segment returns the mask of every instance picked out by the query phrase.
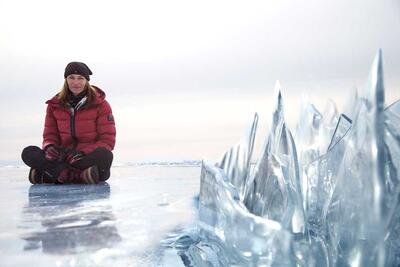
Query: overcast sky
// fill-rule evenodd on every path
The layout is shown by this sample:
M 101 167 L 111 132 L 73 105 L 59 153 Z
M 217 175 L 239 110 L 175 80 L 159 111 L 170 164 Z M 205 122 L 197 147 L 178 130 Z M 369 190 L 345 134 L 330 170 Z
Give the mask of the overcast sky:
M 91 82 L 104 89 L 114 110 L 118 131 L 116 157 L 120 161 L 192 159 L 214 159 L 239 139 L 254 112 L 261 113 L 260 123 L 267 128 L 272 110 L 274 83 L 278 78 L 281 82 L 286 105 L 285 113 L 290 125 L 294 125 L 297 119 L 302 93 L 308 94 L 312 102 L 322 109 L 330 97 L 340 106 L 353 88 L 362 88 L 367 78 L 369 69 L 378 48 L 383 48 L 386 95 L 387 104 L 400 97 L 400 1 L 344 1 L 163 1 L 56 1 L 0 0 L 0 96 L 3 101 L 1 107 L 0 144 L 4 149 L 0 153 L 0 160 L 17 160 L 22 148 L 30 144 L 40 145 L 45 106 L 44 101 L 56 93 L 62 85 L 65 65 L 71 61 L 84 61 L 94 72 Z

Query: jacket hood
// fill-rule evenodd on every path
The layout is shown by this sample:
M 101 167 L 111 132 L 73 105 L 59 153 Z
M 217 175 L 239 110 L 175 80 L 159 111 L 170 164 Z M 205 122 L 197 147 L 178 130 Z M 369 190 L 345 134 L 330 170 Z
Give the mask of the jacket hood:
M 105 92 L 98 87 L 93 85 L 90 86 L 95 89 L 96 93 L 96 97 L 93 103 L 90 104 L 92 105 L 96 105 L 100 104 L 104 101 L 106 96 Z M 53 105 L 59 105 L 60 103 L 60 101 L 58 97 L 58 94 L 55 95 L 55 96 L 45 102 L 46 104 Z

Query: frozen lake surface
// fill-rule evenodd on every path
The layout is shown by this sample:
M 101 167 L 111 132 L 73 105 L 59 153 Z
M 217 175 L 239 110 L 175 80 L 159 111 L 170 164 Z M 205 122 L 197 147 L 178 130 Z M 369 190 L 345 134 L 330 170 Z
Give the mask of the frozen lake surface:
M 115 166 L 112 170 L 112 176 L 107 183 L 96 185 L 30 185 L 27 176 L 29 169 L 25 167 L 3 166 L 0 170 L 0 215 L 0 254 L 2 255 L 1 266 L 184 266 L 175 251 L 166 249 L 160 246 L 160 241 L 166 236 L 192 224 L 197 215 L 195 199 L 199 191 L 200 167 L 194 166 L 185 167 L 167 166 Z

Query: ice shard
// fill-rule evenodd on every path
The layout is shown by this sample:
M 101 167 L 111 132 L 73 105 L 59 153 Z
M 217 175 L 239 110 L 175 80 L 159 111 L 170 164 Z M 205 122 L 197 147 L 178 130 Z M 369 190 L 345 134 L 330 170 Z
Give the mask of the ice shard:
M 221 161 L 218 163 L 216 165 L 223 170 L 225 174 L 228 179 L 236 189 L 238 193 L 241 200 L 243 200 L 245 188 L 245 184 L 246 184 L 250 166 L 250 162 L 253 149 L 256 130 L 257 129 L 258 117 L 257 113 L 255 113 L 253 121 L 247 132 L 240 142 L 235 146 L 225 153 Z
M 244 203 L 249 210 L 256 215 L 275 220 L 281 223 L 285 228 L 294 233 L 304 233 L 305 220 L 303 207 L 299 173 L 299 169 L 296 149 L 292 135 L 285 122 L 283 110 L 283 99 L 279 82 L 277 82 L 275 92 L 277 101 L 275 110 L 273 113 L 272 125 L 270 134 L 265 142 L 263 149 L 252 174 L 247 184 L 246 195 Z
M 345 115 L 346 114 L 341 114 L 340 116 L 337 124 L 330 142 L 328 147 L 328 151 L 332 150 L 332 149 L 347 133 L 350 129 L 351 128 L 352 120 Z
M 355 88 L 351 90 L 350 90 L 349 94 L 347 98 L 347 101 L 344 106 L 342 113 L 346 115 L 350 120 L 354 120 L 356 113 L 357 103 L 359 100 L 359 94 L 357 89 Z
M 399 199 L 400 191 L 400 100 L 398 100 L 385 109 L 385 173 L 387 178 L 386 185 L 387 194 L 393 198 L 392 201 L 397 202 L 396 207 L 389 216 L 390 218 L 386 228 L 385 241 L 385 251 L 387 252 L 386 256 L 387 262 L 392 263 L 397 266 L 400 265 L 400 203 Z
M 383 117 L 384 95 L 381 52 L 378 52 L 372 67 L 368 83 L 357 102 L 355 119 L 351 128 L 345 138 L 347 145 L 341 163 L 338 167 L 339 171 L 333 196 L 330 204 L 327 218 L 331 250 L 335 251 L 334 264 L 339 265 L 366 266 L 384 266 L 384 251 L 383 246 L 384 228 L 388 211 L 385 202 L 385 180 L 383 158 L 384 152 L 383 147 Z
M 302 196 L 304 209 L 313 208 L 313 200 L 317 200 L 316 204 L 319 205 L 323 203 L 316 199 L 314 194 L 315 188 L 319 183 L 315 180 L 318 173 L 315 168 L 319 166 L 318 159 L 325 154 L 330 143 L 338 121 L 338 114 L 336 106 L 331 99 L 329 100 L 322 115 L 304 96 L 300 113 L 300 114 L 296 128 L 295 139 L 296 146 L 299 156 L 299 164 Z M 306 201 L 311 199 L 311 204 Z
M 297 148 L 299 152 L 299 162 L 302 166 L 307 165 L 316 159 L 320 154 L 319 147 L 320 149 L 320 135 L 322 124 L 323 117 L 321 113 L 309 102 L 310 101 L 303 96 L 302 104 L 298 121 L 296 128 L 295 135 L 295 140 Z
M 333 134 L 331 138 L 327 153 L 321 155 L 312 162 L 307 165 L 303 166 L 303 180 L 306 185 L 305 196 L 305 210 L 307 217 L 307 229 L 313 235 L 317 235 L 321 238 L 321 242 L 326 241 L 326 218 L 328 210 L 336 184 L 338 176 L 339 175 L 337 166 L 341 164 L 342 157 L 347 146 L 343 139 L 348 132 L 351 126 L 351 120 L 347 118 L 344 114 L 341 114 L 337 123 Z
M 388 178 L 387 183 L 387 187 L 390 192 L 395 192 L 399 190 L 400 166 L 400 99 L 385 109 L 385 147 L 386 165 L 385 172 Z
M 305 209 L 306 206 L 306 194 L 308 190 L 308 184 L 304 173 L 305 167 L 318 158 L 320 154 L 319 147 L 322 124 L 322 115 L 304 96 L 301 107 L 300 114 L 296 128 L 295 137 L 296 146 L 298 151 L 300 173 L 301 177 L 300 179 L 301 181 L 303 200 L 303 205 Z
M 342 114 L 339 114 L 336 105 L 332 100 L 328 100 L 323 113 L 322 122 L 322 126 L 320 132 L 321 137 L 320 138 L 320 147 L 319 149 L 321 154 L 325 154 L 326 153 L 331 142 L 333 136 L 336 129 L 337 124 Z
M 217 242 L 223 247 L 229 256 L 231 262 L 235 262 L 241 266 L 270 266 L 274 264 L 281 266 L 292 266 L 292 258 L 290 246 L 291 237 L 289 232 L 285 231 L 278 222 L 257 216 L 249 212 L 238 197 L 236 189 L 226 180 L 224 172 L 219 168 L 203 163 L 202 167 L 199 210 L 199 216 L 201 229 L 209 230 L 202 233 L 209 238 L 213 238 L 213 243 Z M 210 236 L 209 233 L 216 234 Z

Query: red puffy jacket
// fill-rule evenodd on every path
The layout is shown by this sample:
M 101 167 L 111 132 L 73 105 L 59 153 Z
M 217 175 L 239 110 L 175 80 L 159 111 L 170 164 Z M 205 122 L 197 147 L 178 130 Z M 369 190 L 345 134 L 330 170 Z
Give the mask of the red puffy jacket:
M 99 147 L 103 147 L 111 151 L 114 147 L 115 143 L 116 131 L 115 124 L 110 105 L 105 99 L 105 93 L 97 87 L 93 86 L 96 90 L 96 97 L 93 102 L 84 106 L 76 111 L 69 107 L 63 107 L 60 102 L 57 96 L 55 96 L 46 102 L 48 104 L 46 113 L 45 124 L 43 135 L 43 148 L 51 144 L 65 148 L 72 148 L 87 154 Z

